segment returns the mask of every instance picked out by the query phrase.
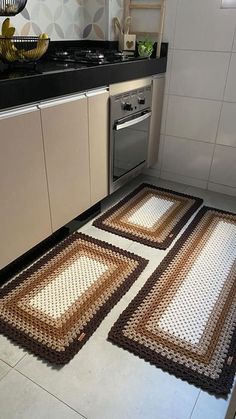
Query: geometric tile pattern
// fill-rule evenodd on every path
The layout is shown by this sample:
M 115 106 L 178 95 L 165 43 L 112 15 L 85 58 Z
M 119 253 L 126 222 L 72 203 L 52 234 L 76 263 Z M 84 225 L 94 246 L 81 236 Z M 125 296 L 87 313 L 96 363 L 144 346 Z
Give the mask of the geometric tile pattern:
M 112 25 L 112 18 L 116 15 L 122 17 L 123 9 L 123 0 L 52 0 L 48 1 L 44 0 L 29 0 L 24 10 L 18 15 L 11 18 L 12 23 L 16 28 L 16 35 L 21 35 L 25 36 L 32 35 L 38 35 L 43 32 L 48 34 L 52 40 L 56 40 L 67 39 L 71 40 L 76 39 L 98 39 L 103 40 L 108 38 L 109 33 L 108 22 Z M 0 17 L 0 26 L 5 18 Z M 112 27 L 110 31 L 112 38 Z
M 203 207 L 179 240 L 115 324 L 109 334 L 109 340 L 143 358 L 153 364 L 212 393 L 227 396 L 232 386 L 236 369 L 236 359 L 235 355 L 236 343 L 236 214 L 232 214 L 210 208 Z
M 99 228 L 136 241 L 149 246 L 161 249 L 166 249 L 173 241 L 182 228 L 194 213 L 202 204 L 202 200 L 194 197 L 170 191 L 147 184 L 141 184 L 138 188 L 112 208 L 106 212 L 96 220 L 94 221 L 94 225 Z
M 98 240 L 79 233 L 75 233 L 54 248 L 31 267 L 0 289 L 0 332 L 41 357 L 55 364 L 65 364 L 76 354 L 93 333 L 111 309 L 127 291 L 140 274 L 146 265 L 147 261 L 135 255 Z

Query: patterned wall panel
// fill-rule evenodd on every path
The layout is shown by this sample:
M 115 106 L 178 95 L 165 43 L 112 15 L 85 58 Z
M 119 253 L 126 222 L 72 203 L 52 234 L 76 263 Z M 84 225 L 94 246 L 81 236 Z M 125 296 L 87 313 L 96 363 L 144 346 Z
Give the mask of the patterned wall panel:
M 45 0 L 28 0 L 26 7 L 22 12 L 22 13 L 12 18 L 12 24 L 16 27 L 18 35 L 38 35 L 39 33 L 46 32 L 53 40 L 62 39 L 77 39 L 82 37 L 83 30 L 84 8 L 84 0 L 53 0 L 49 1 Z
M 114 15 L 122 15 L 122 8 L 123 0 L 32 0 L 28 0 L 26 8 L 18 15 L 12 18 L 12 24 L 16 27 L 17 35 L 37 35 L 43 32 L 48 33 L 52 40 L 67 39 L 105 39 L 114 38 L 111 22 Z M 4 18 L 0 18 L 0 24 L 1 24 Z

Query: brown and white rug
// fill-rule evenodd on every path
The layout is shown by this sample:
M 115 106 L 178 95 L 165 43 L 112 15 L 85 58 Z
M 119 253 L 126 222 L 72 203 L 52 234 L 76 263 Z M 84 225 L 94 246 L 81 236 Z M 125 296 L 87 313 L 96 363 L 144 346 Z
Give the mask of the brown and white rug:
M 136 297 L 122 314 L 111 330 L 108 339 L 119 346 L 128 350 L 154 365 L 206 390 L 214 394 L 223 396 L 228 394 L 232 385 L 236 367 L 236 257 L 236 215 L 209 208 L 203 207 L 171 251 L 152 275 Z
M 99 228 L 124 237 L 158 249 L 165 249 L 169 247 L 183 227 L 195 212 L 203 203 L 202 199 L 160 188 L 147 184 L 142 184 L 135 190 L 116 205 L 114 206 L 93 222 L 93 225 Z
M 146 266 L 147 261 L 133 254 L 92 238 L 83 234 L 75 233 L 53 249 L 31 267 L 0 289 L 0 332 L 44 359 L 56 364 L 65 364 L 72 358 L 90 337 L 110 310 L 127 291 Z

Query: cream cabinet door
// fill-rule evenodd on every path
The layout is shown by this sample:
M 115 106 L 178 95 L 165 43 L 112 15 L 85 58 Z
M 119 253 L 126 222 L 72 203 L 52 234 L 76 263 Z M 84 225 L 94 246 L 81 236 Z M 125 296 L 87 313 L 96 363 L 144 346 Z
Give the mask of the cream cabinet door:
M 6 112 L 0 112 L 0 269 L 1 269 L 47 237 L 52 233 L 49 206 L 46 176 L 44 155 L 40 116 L 39 110 L 35 107 L 27 107 L 19 110 Z
M 160 140 L 161 124 L 163 105 L 164 94 L 165 82 L 165 75 L 161 75 L 153 78 L 152 91 L 152 113 L 150 127 L 149 143 L 148 152 L 148 156 L 147 167 L 151 167 L 157 162 L 158 158 Z
M 98 89 L 98 90 L 87 93 L 88 101 L 89 127 L 89 138 L 90 160 L 90 174 L 91 196 L 91 205 L 93 205 L 101 200 L 108 195 L 108 108 L 109 94 L 106 89 Z
M 53 101 L 40 105 L 41 113 L 47 173 L 48 178 L 49 196 L 51 211 L 53 231 L 55 231 L 70 221 L 90 207 L 90 186 L 89 163 L 88 126 L 88 119 L 87 98 L 83 95 L 79 95 L 59 100 Z

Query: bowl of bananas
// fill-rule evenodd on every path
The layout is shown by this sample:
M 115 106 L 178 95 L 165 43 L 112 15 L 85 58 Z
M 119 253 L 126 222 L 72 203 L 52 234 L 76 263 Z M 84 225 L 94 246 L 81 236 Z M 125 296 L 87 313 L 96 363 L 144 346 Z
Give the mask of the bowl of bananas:
M 47 34 L 44 33 L 37 37 L 30 36 L 26 37 L 20 36 L 14 36 L 15 32 L 15 28 L 11 26 L 9 17 L 3 22 L 2 29 L 2 33 L 0 36 L 0 56 L 3 61 L 8 63 L 19 62 L 36 62 L 44 55 L 48 48 L 50 40 Z

